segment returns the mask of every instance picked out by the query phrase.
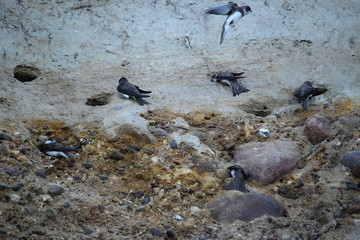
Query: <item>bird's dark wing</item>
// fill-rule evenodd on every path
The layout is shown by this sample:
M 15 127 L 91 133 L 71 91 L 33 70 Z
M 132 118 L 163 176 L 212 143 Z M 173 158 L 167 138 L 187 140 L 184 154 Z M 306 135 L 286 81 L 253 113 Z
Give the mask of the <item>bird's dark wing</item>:
M 236 73 L 232 72 L 231 74 L 235 76 L 239 76 L 243 74 L 244 74 L 244 72 Z M 245 78 L 243 75 L 242 78 Z
M 228 190 L 235 190 L 243 192 L 249 192 L 249 191 L 246 187 L 243 181 L 239 181 L 239 179 L 235 178 L 233 179 L 229 182 L 229 184 L 223 189 Z
M 134 97 L 144 97 L 146 96 L 142 96 L 139 90 L 132 84 L 128 82 L 124 84 L 119 84 L 117 88 L 118 91 L 123 94 Z
M 229 3 L 227 4 L 215 7 L 210 8 L 204 11 L 208 14 L 225 15 L 229 14 L 231 11 L 234 3 Z
M 140 93 L 145 93 L 148 94 L 153 92 L 150 91 L 146 91 L 141 89 L 137 86 L 135 84 L 136 89 L 137 88 Z
M 242 83 L 240 83 L 236 80 L 231 81 L 229 80 L 222 80 L 222 82 L 227 84 L 231 87 L 234 98 L 235 96 L 245 92 L 247 92 L 250 90 L 248 89 L 247 89 L 240 84 Z
M 42 146 L 42 150 L 45 151 L 60 151 L 65 152 L 74 151 L 78 151 L 82 150 L 81 148 L 71 147 L 67 147 L 62 145 L 62 144 L 56 142 L 54 143 L 46 144 Z

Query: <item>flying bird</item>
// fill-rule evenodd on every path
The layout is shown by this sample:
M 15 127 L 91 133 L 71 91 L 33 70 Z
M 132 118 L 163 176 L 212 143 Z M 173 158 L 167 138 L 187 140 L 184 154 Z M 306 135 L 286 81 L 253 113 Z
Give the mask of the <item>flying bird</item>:
M 315 92 L 315 89 L 309 81 L 305 81 L 301 86 L 299 92 L 299 97 L 302 103 L 302 107 L 304 111 L 307 111 L 308 109 L 308 102 L 309 98 L 313 96 Z
M 145 104 L 151 104 L 142 98 L 144 98 L 151 97 L 148 95 L 144 95 L 152 92 L 150 91 L 146 91 L 141 89 L 137 86 L 132 84 L 124 77 L 123 77 L 121 78 L 120 78 L 118 87 L 117 88 L 118 92 L 119 92 L 126 98 L 127 98 L 131 97 L 135 99 L 139 105 L 143 106 Z
M 71 158 L 71 156 L 68 152 L 74 151 L 78 151 L 82 150 L 81 148 L 73 147 L 67 147 L 57 142 L 56 141 L 54 138 L 48 138 L 50 139 L 46 140 L 44 145 L 42 145 L 40 150 L 44 152 L 46 155 L 53 156 L 61 156 L 67 158 Z
M 212 82 L 216 82 L 229 85 L 230 86 L 234 97 L 242 93 L 250 91 L 250 90 L 246 88 L 240 83 L 239 79 L 241 78 L 245 78 L 245 77 L 241 75 L 245 72 L 238 73 L 224 72 L 219 72 L 221 73 L 214 74 L 211 79 Z
M 204 11 L 208 14 L 222 15 L 226 15 L 228 16 L 225 21 L 223 25 L 222 30 L 220 42 L 220 46 L 221 45 L 224 39 L 226 33 L 230 28 L 235 26 L 235 23 L 241 19 L 243 17 L 251 12 L 252 12 L 251 8 L 247 5 L 239 7 L 236 3 L 232 2 L 230 2 L 227 4 L 210 8 Z

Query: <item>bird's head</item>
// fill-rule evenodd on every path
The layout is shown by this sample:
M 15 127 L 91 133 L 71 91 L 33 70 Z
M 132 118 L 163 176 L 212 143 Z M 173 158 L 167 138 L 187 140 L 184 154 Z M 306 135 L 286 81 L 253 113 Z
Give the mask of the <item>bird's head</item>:
M 49 144 L 57 142 L 56 141 L 54 138 L 50 137 L 45 141 L 45 144 Z
M 248 14 L 253 11 L 252 10 L 249 6 L 245 6 L 244 11 L 245 9 L 244 13 L 247 14 Z
M 125 77 L 121 77 L 119 81 L 119 84 L 124 82 L 128 81 Z

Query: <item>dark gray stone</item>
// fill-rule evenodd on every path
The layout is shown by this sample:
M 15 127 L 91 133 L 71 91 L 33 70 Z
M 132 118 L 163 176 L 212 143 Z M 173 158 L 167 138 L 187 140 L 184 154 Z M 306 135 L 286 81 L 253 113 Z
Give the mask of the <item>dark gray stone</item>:
M 360 151 L 352 151 L 344 154 L 341 158 L 341 163 L 348 168 L 349 168 L 353 176 L 357 178 L 360 178 Z
M 141 204 L 144 205 L 148 204 L 151 200 L 150 196 L 146 195 L 146 197 L 145 195 L 141 201 Z
M 46 230 L 42 227 L 38 226 L 36 226 L 32 229 L 32 233 L 38 235 L 44 235 L 46 234 Z
M 263 185 L 266 185 L 274 182 L 292 170 L 301 159 L 301 154 L 297 144 L 295 142 L 287 141 L 277 140 L 272 142 L 253 142 L 241 145 L 236 147 L 234 155 L 234 162 L 241 166 L 246 175 L 251 176 L 256 181 Z
M 110 99 L 113 94 L 114 93 L 99 93 L 94 95 L 90 98 L 87 99 L 86 105 L 93 106 L 99 106 L 108 104 L 110 101 Z
M 242 193 L 238 191 L 228 191 L 215 198 L 209 202 L 208 207 L 210 211 L 212 217 L 217 221 L 225 223 L 231 223 L 236 220 L 240 220 L 245 222 L 249 222 L 256 218 L 260 217 L 264 215 L 270 215 L 275 217 L 279 217 L 284 216 L 285 212 L 285 207 L 281 203 L 274 199 L 258 193 Z
M 37 171 L 36 170 L 35 175 L 44 179 L 46 178 L 46 173 L 44 169 L 42 169 Z
M 13 141 L 12 137 L 2 132 L 0 134 L 0 140 L 12 141 L 11 142 Z
M 88 227 L 84 226 L 82 228 L 84 232 L 85 235 L 89 235 L 93 233 L 94 231 Z
M 108 156 L 109 158 L 117 161 L 124 159 L 124 157 L 121 153 L 117 152 L 113 151 L 115 152 L 110 153 L 112 154 Z
M 162 237 L 163 234 L 162 233 L 159 229 L 155 228 L 151 228 L 150 231 L 153 236 Z
M 331 137 L 332 135 L 331 125 L 329 120 L 319 115 L 315 115 L 308 121 L 304 127 L 304 131 L 303 132 L 304 134 L 313 145 L 317 144 Z
M 21 175 L 20 171 L 18 169 L 11 167 L 6 167 L 5 170 L 6 173 L 11 176 L 18 177 Z
M 61 187 L 56 185 L 50 185 L 48 189 L 49 196 L 50 194 L 52 197 L 60 195 L 64 192 L 64 188 Z
M 177 143 L 175 139 L 174 139 L 169 142 L 169 146 L 173 149 L 177 149 L 178 147 Z

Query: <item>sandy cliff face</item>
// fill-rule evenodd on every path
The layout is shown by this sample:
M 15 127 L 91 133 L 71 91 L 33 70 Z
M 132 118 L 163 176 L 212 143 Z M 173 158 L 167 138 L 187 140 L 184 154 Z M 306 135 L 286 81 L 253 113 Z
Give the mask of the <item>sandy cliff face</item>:
M 90 237 L 98 239 L 153 239 L 157 236 L 172 239 L 354 239 L 359 236 L 359 181 L 339 162 L 344 153 L 358 151 L 360 146 L 360 38 L 359 0 L 327 1 L 264 0 L 237 3 L 250 5 L 253 12 L 239 21 L 227 34 L 223 43 L 219 45 L 221 28 L 226 16 L 206 15 L 204 10 L 227 2 L 206 0 L 192 1 L 155 0 L 151 1 L 107 0 L 66 1 L 2 0 L 0 4 L 0 211 L 0 237 L 69 239 Z M 246 193 L 223 191 L 229 181 L 227 166 L 234 164 L 237 146 L 248 147 L 250 159 L 258 148 L 246 143 L 270 143 L 278 140 L 293 143 L 298 151 L 296 163 L 279 177 L 274 163 L 278 155 L 292 156 L 279 147 L 270 147 L 272 151 L 264 151 L 269 162 L 253 161 L 269 167 L 275 182 L 263 187 L 255 177 L 246 178 L 246 186 L 253 195 L 263 194 L 281 203 L 281 215 L 256 217 L 256 203 L 248 213 L 246 204 L 239 211 L 237 202 L 225 209 L 215 204 L 215 212 L 228 212 L 224 217 L 233 219 L 232 211 L 237 211 L 236 220 L 243 214 L 255 219 L 248 223 L 237 221 L 231 224 L 220 223 L 208 210 L 208 204 L 214 199 L 227 195 L 253 203 Z M 120 98 L 116 88 L 121 75 L 145 90 L 151 90 L 150 105 L 140 106 L 134 101 Z M 245 72 L 242 82 L 249 92 L 233 97 L 229 88 L 210 81 L 211 75 L 221 71 Z M 74 159 L 52 158 L 41 152 L 41 141 L 50 136 L 65 145 L 81 147 L 82 151 L 72 153 Z M 294 92 L 305 80 L 328 90 L 310 100 L 310 111 L 302 112 L 300 103 L 294 98 Z M 24 71 L 33 75 L 35 80 L 27 81 L 17 79 Z M 262 127 L 271 133 L 266 139 L 258 133 Z M 104 101 L 104 105 L 90 106 L 99 101 Z M 94 95 L 102 98 L 89 101 Z M 354 157 L 348 161 L 359 161 Z
M 35 117 L 48 116 L 69 120 L 80 118 L 86 120 L 115 118 L 112 107 L 121 105 L 127 113 L 146 111 L 132 102 L 113 97 L 109 105 L 95 108 L 84 105 L 86 99 L 99 92 L 116 92 L 117 80 L 124 75 L 131 81 L 153 91 L 150 109 L 167 108 L 174 111 L 187 112 L 193 110 L 203 110 L 221 112 L 237 112 L 256 103 L 262 103 L 272 110 L 295 107 L 292 98 L 292 92 L 306 80 L 327 86 L 329 91 L 315 102 L 321 104 L 337 97 L 349 97 L 358 101 L 360 71 L 359 67 L 359 13 L 355 10 L 360 8 L 358 1 L 348 1 L 340 5 L 335 1 L 298 2 L 294 1 L 257 1 L 250 3 L 254 13 L 242 18 L 227 35 L 223 44 L 219 45 L 220 32 L 225 16 L 205 15 L 204 9 L 223 3 L 216 1 L 122 1 L 1 1 L 1 70 L 1 83 L 2 108 L 17 109 L 16 113 L 8 113 L 8 117 L 19 116 Z M 209 81 L 212 72 L 229 71 L 246 71 L 247 78 L 243 83 L 252 91 L 234 98 L 227 87 L 217 85 Z M 32 82 L 22 83 L 13 78 L 13 69 L 20 64 L 35 66 L 41 70 L 41 76 Z

